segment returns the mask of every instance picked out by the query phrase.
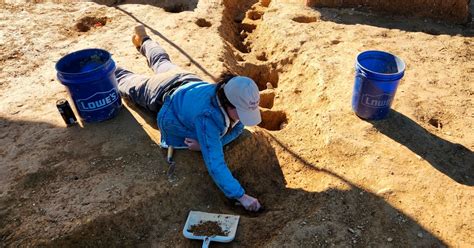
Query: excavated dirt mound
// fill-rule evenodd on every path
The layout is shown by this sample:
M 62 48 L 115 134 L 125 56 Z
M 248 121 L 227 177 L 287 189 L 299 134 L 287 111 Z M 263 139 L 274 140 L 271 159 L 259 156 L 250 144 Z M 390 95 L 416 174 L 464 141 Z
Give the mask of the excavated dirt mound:
M 460 26 L 416 19 L 378 15 L 363 9 L 341 9 L 311 8 L 285 1 L 270 0 L 148 1 L 110 1 L 29 4 L 10 1 L 0 7 L 0 40 L 0 75 L 0 246 L 81 247 L 200 247 L 202 242 L 186 240 L 181 233 L 189 210 L 241 215 L 236 239 L 228 244 L 211 244 L 216 247 L 473 247 L 474 146 L 473 63 L 474 33 L 470 26 Z M 257 197 L 265 209 L 258 213 L 249 213 L 224 196 L 210 178 L 199 152 L 176 151 L 176 179 L 168 180 L 165 152 L 157 146 L 160 136 L 153 117 L 124 101 L 124 107 L 116 118 L 100 123 L 66 127 L 54 104 L 57 99 L 68 97 L 65 88 L 56 79 L 54 64 L 65 54 L 84 48 L 97 47 L 110 51 L 117 64 L 137 73 L 150 74 L 146 62 L 130 42 L 133 25 L 144 24 L 150 36 L 166 49 L 174 62 L 212 82 L 226 71 L 252 77 L 260 88 L 262 121 L 259 126 L 246 129 L 238 139 L 224 148 L 227 164 L 248 194 Z M 354 76 L 354 58 L 363 50 L 384 50 L 399 55 L 407 64 L 407 70 L 399 88 L 389 117 L 381 121 L 365 121 L 355 116 L 350 106 Z M 464 12 L 450 7 L 449 12 L 462 16 Z M 82 24 L 90 29 L 76 28 Z

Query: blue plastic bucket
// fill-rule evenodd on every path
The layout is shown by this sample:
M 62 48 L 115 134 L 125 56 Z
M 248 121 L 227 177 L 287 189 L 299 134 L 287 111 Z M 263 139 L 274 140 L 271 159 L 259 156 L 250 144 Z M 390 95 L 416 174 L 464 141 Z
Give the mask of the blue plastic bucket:
M 100 122 L 115 117 L 118 113 L 122 105 L 114 72 L 116 68 L 109 52 L 101 49 L 85 49 L 68 54 L 59 60 L 56 64 L 57 78 L 62 84 L 66 86 L 81 119 L 87 122 Z
M 399 82 L 404 75 L 406 66 L 404 62 L 396 56 L 386 52 L 380 51 L 366 51 L 361 53 L 357 56 L 355 68 L 355 80 L 352 101 L 352 107 L 354 112 L 361 118 L 371 120 L 377 120 L 385 118 L 388 114 L 394 98 Z

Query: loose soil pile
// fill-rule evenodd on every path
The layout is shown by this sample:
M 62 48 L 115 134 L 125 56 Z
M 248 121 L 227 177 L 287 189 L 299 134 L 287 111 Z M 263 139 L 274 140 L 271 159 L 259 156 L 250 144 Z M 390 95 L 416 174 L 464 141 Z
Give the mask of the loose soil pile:
M 233 242 L 219 247 L 441 247 L 446 246 L 473 247 L 474 219 L 474 131 L 473 79 L 474 71 L 473 26 L 459 26 L 431 21 L 379 15 L 366 10 L 314 8 L 268 0 L 218 0 L 196 1 L 132 1 L 64 3 L 7 3 L 0 7 L 0 85 L 0 246 L 43 246 L 47 247 L 94 246 L 199 247 L 201 243 L 183 238 L 182 231 L 189 210 L 241 215 L 238 232 Z M 169 182 L 166 176 L 167 165 L 164 152 L 156 145 L 160 135 L 152 117 L 127 104 L 116 118 L 102 123 L 66 127 L 54 104 L 57 99 L 68 97 L 65 88 L 56 79 L 54 64 L 66 54 L 80 49 L 98 47 L 110 51 L 117 64 L 138 73 L 150 74 L 145 61 L 130 42 L 133 26 L 144 23 L 151 37 L 163 45 L 175 63 L 212 82 L 227 70 L 251 77 L 257 82 L 262 95 L 261 109 L 263 121 L 258 127 L 250 128 L 236 141 L 225 147 L 226 162 L 249 194 L 257 197 L 266 208 L 262 213 L 250 214 L 226 200 L 209 176 L 199 153 L 187 151 L 175 152 L 177 181 Z M 389 51 L 404 59 L 408 67 L 397 93 L 389 118 L 381 121 L 364 121 L 354 116 L 350 104 L 354 75 L 354 59 L 359 52 L 372 49 Z M 77 29 L 77 23 L 84 23 L 89 29 Z

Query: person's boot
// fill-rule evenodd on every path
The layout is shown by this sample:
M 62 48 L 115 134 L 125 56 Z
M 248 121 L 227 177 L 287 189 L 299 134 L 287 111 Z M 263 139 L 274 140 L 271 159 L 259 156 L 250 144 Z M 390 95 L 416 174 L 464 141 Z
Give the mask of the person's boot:
M 134 29 L 135 33 L 132 37 L 132 42 L 137 49 L 138 50 L 140 50 L 140 48 L 143 42 L 147 39 L 149 39 L 149 37 L 146 32 L 144 25 L 136 25 Z

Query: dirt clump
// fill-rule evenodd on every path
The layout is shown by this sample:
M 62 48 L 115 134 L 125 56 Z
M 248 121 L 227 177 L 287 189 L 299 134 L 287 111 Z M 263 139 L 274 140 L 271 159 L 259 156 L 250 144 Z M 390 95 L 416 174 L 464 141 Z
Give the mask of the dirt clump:
M 230 231 L 224 230 L 222 230 L 222 228 L 219 223 L 220 222 L 212 221 L 201 221 L 197 224 L 193 225 L 187 230 L 192 233 L 196 236 L 205 236 L 209 237 L 214 236 L 228 236 L 229 232 Z
M 87 32 L 92 28 L 98 28 L 106 25 L 108 18 L 106 17 L 84 16 L 86 17 L 81 18 L 75 25 L 76 30 L 79 32 Z

